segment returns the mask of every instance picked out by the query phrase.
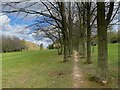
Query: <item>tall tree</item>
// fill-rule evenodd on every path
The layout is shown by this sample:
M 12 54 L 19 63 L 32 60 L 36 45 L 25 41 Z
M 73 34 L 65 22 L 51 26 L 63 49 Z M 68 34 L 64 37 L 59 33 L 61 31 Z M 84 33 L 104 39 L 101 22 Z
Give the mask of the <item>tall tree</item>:
M 86 60 L 89 65 L 91 62 L 91 26 L 90 25 L 91 17 L 90 13 L 91 9 L 91 2 L 87 2 L 87 60 Z
M 64 2 L 58 2 L 59 8 L 60 8 L 60 12 L 62 20 L 62 32 L 63 36 L 64 50 L 64 58 L 63 62 L 66 62 L 68 59 L 68 37 L 67 24 L 66 19 L 67 21 L 66 16 L 65 10 L 65 6 Z
M 109 25 L 113 11 L 114 6 L 114 2 L 110 2 L 109 10 L 107 14 L 107 16 L 105 19 L 105 2 L 97 2 L 97 24 L 98 38 L 98 69 L 100 76 L 100 81 L 107 80 L 108 66 L 108 53 L 107 38 L 107 26 Z
M 69 24 L 68 28 L 69 32 L 68 30 L 69 34 L 68 37 L 69 35 L 68 39 L 69 37 L 69 43 L 68 41 L 69 47 L 69 56 L 71 56 L 72 52 L 72 44 L 73 36 L 72 38 L 73 26 L 73 22 L 72 15 L 71 2 L 69 2 L 68 5 L 68 12 L 69 10 L 68 17 L 68 26 Z
M 86 24 L 85 26 L 86 22 L 86 10 L 85 6 L 86 8 L 85 3 L 83 3 L 77 2 L 78 13 L 79 19 L 79 26 L 78 24 L 79 28 L 78 26 L 79 32 L 78 30 L 79 34 L 79 38 L 78 43 L 79 41 L 78 46 L 78 51 L 81 57 L 84 58 L 85 58 L 86 54 L 85 56 L 86 51 L 85 53 L 86 49 L 85 48 L 85 40 L 86 28 Z

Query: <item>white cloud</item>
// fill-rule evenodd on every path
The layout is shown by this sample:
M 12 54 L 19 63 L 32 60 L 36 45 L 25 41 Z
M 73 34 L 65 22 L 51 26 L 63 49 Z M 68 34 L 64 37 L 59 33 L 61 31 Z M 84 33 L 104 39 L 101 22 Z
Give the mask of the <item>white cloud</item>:
M 0 29 L 0 33 L 2 33 L 4 35 L 11 36 L 9 37 L 15 36 L 21 38 L 19 39 L 24 39 L 24 40 L 32 42 L 39 45 L 42 43 L 43 43 L 44 47 L 46 47 L 48 46 L 48 44 L 52 43 L 48 40 L 50 39 L 45 39 L 43 37 L 36 37 L 35 39 L 35 33 L 29 34 L 31 30 L 29 28 L 25 29 L 25 26 L 27 25 L 21 25 L 17 24 L 13 26 L 11 24 L 10 26 L 10 21 L 11 21 L 9 17 L 6 15 L 2 15 L 2 13 L 0 13 L 0 27 L 3 27 L 1 28 Z M 42 39 L 38 41 L 37 38 L 43 38 L 43 39 Z
M 0 13 L 0 28 L 1 26 L 0 30 L 2 30 L 2 27 L 5 26 L 5 28 L 7 24 L 8 26 L 6 27 L 10 27 L 9 23 L 10 21 L 11 20 L 7 17 L 9 16 L 7 16 L 2 13 Z
M 39 45 L 42 43 L 45 48 L 47 48 L 48 45 L 52 43 L 53 42 L 49 42 L 41 41 L 35 41 L 33 42 Z

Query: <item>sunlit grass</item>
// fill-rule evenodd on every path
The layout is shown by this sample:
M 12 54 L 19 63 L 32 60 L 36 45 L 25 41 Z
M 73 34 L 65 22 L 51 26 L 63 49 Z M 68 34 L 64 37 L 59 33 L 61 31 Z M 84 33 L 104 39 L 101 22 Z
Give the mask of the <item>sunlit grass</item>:
M 23 87 L 28 88 L 32 87 L 35 88 L 51 88 L 71 87 L 72 85 L 72 79 L 71 72 L 72 65 L 71 61 L 64 63 L 60 63 L 61 60 L 62 62 L 62 56 L 57 55 L 57 52 L 54 50 L 44 50 L 42 51 L 33 51 L 23 52 L 7 53 L 3 54 L 3 87 L 5 87 L 18 88 L 16 87 L 23 88 Z

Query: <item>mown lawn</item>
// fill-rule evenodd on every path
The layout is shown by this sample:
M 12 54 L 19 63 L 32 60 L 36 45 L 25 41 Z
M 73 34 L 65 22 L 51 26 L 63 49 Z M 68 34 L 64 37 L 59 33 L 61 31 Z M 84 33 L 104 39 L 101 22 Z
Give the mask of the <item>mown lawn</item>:
M 72 65 L 71 60 L 68 62 L 64 63 L 60 63 L 62 60 L 62 56 L 57 55 L 57 52 L 54 50 L 45 50 L 41 51 L 31 51 L 21 52 L 7 53 L 3 54 L 2 61 L 2 71 L 3 69 L 2 77 L 3 83 L 2 81 L 3 88 L 38 88 L 59 88 L 72 87 L 72 74 L 71 76 L 72 70 Z
M 55 50 L 41 50 L 43 51 L 37 50 L 39 51 L 30 51 L 20 52 L 8 53 L 4 53 L 2 57 L 2 71 L 3 69 L 2 77 L 3 83 L 2 81 L 3 88 L 44 88 L 72 88 L 73 86 L 73 79 L 72 72 L 73 64 L 72 60 L 69 60 L 69 61 L 65 63 L 61 63 L 63 56 L 57 55 L 57 51 Z M 85 59 L 80 59 L 79 62 L 79 67 L 82 71 L 83 76 L 84 74 L 86 85 L 83 86 L 87 88 L 93 88 L 93 87 L 97 88 L 102 87 L 118 87 L 118 81 L 117 83 L 118 77 L 118 44 L 110 44 L 108 45 L 109 49 L 109 76 L 113 78 L 109 85 L 107 86 L 102 86 L 94 82 L 89 81 L 89 76 L 90 74 L 94 74 L 96 73 L 97 61 L 97 46 L 95 46 L 95 51 L 92 55 L 92 61 L 93 63 L 89 65 L 85 64 L 84 65 Z

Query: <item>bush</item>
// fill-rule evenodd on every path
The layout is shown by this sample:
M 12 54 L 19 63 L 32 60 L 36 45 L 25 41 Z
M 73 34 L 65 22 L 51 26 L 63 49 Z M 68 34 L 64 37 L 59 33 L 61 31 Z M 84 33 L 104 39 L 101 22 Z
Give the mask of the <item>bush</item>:
M 115 36 L 110 39 L 110 43 L 117 43 L 118 42 L 118 38 L 119 37 Z
M 116 31 L 108 33 L 108 42 L 111 43 L 118 43 L 119 41 L 118 32 L 114 32 Z
M 54 49 L 54 45 L 52 44 L 50 44 L 50 46 L 49 44 L 47 48 L 50 49 Z

